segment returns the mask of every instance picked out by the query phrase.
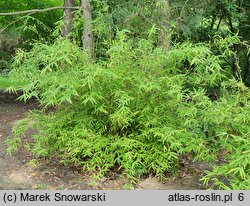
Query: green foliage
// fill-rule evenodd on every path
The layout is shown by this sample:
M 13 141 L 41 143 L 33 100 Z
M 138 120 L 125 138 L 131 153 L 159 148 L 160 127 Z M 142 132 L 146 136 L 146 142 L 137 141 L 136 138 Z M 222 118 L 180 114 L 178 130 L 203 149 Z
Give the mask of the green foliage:
M 24 85 L 24 82 L 20 81 L 17 79 L 10 78 L 8 75 L 0 75 L 0 88 L 1 90 L 5 90 L 8 89 L 12 87 L 16 88 L 20 87 Z
M 54 30 L 55 24 L 60 18 L 64 12 L 56 10 L 58 11 L 50 11 L 43 13 L 37 13 L 8 16 L 0 16 L 0 73 L 8 73 L 10 70 L 10 65 L 13 56 L 19 48 L 25 49 L 26 50 L 31 48 L 34 41 L 50 41 L 53 39 L 52 32 Z M 26 10 L 35 9 L 39 9 L 62 5 L 62 0 L 37 1 L 39 0 L 0 0 L 0 13 L 16 12 Z
M 249 99 L 250 95 L 249 90 L 241 83 L 239 83 L 233 80 L 220 84 L 222 85 L 220 97 L 218 101 L 195 102 L 187 107 L 181 108 L 186 111 L 192 110 L 196 112 L 187 115 L 186 124 L 192 129 L 195 130 L 198 135 L 203 135 L 206 140 L 206 144 L 214 145 L 210 148 L 219 154 L 219 158 L 218 161 L 226 161 L 221 165 L 215 165 L 213 171 L 208 172 L 206 176 L 202 179 L 208 184 L 208 180 L 213 180 L 215 185 L 222 189 L 249 189 L 249 176 L 250 172 L 249 163 L 249 155 L 250 147 L 249 136 L 250 138 Z M 223 177 L 229 180 L 231 184 L 230 186 L 223 181 Z M 191 119 L 188 115 L 192 115 L 196 122 L 190 122 Z
M 223 56 L 215 55 L 208 45 L 187 43 L 174 45 L 172 49 L 166 52 L 154 47 L 154 41 L 142 39 L 136 44 L 127 37 L 127 30 L 118 33 L 108 53 L 109 60 L 90 64 L 86 55 L 75 45 L 66 40 L 60 40 L 51 45 L 36 43 L 30 52 L 19 51 L 15 58 L 11 75 L 13 79 L 19 78 L 25 84 L 20 87 L 12 87 L 11 90 L 23 90 L 23 95 L 19 98 L 25 100 L 35 97 L 45 109 L 49 106 L 56 106 L 56 110 L 49 113 L 43 110 L 32 112 L 14 129 L 12 137 L 7 140 L 8 152 L 12 153 L 20 143 L 26 127 L 31 126 L 40 132 L 32 137 L 33 141 L 26 148 L 38 156 L 56 155 L 62 162 L 81 165 L 87 170 L 94 173 L 94 178 L 100 179 L 104 175 L 112 168 L 117 168 L 134 183 L 136 177 L 150 172 L 162 177 L 168 172 L 175 172 L 178 168 L 179 159 L 180 155 L 190 154 L 195 161 L 213 161 L 223 159 L 226 163 L 217 166 L 204 177 L 205 183 L 212 179 L 221 188 L 229 188 L 247 189 L 249 181 L 249 136 L 250 128 L 249 101 L 250 95 L 249 90 L 241 83 L 227 77 L 225 72 Z M 223 182 L 220 176 L 224 176 L 230 180 L 230 185 Z
M 2 74 L 6 74 L 9 70 L 9 62 L 10 62 L 12 57 L 15 52 L 15 48 L 19 41 L 19 37 L 16 34 L 8 32 L 0 32 L 0 73 Z
M 156 45 L 161 31 L 169 30 L 169 28 L 164 28 L 168 22 L 171 27 L 171 32 L 167 31 L 171 36 L 172 42 L 184 42 L 188 41 L 197 42 L 213 42 L 215 36 L 227 37 L 229 35 L 239 33 L 243 40 L 249 41 L 248 33 L 249 21 L 249 3 L 245 1 L 227 0 L 206 0 L 202 1 L 198 0 L 194 0 L 190 1 L 182 0 L 169 1 L 169 7 L 164 0 L 153 1 L 137 0 L 124 1 L 116 0 L 111 1 L 107 0 L 102 1 L 96 0 L 91 0 L 95 54 L 98 59 L 106 60 L 108 57 L 107 52 L 110 48 L 111 43 L 119 30 L 129 30 L 131 39 L 136 42 L 147 38 L 149 28 L 156 25 L 156 32 L 153 40 Z M 34 40 L 53 42 L 55 38 L 60 36 L 63 22 L 63 10 L 56 10 L 46 12 L 30 14 L 31 15 L 4 16 L 0 17 L 0 23 L 1 31 L 5 31 L 8 33 L 16 33 L 19 37 L 19 44 L 13 48 L 20 48 L 31 49 Z M 231 67 L 231 73 L 235 73 L 235 77 L 240 74 L 244 82 L 249 86 L 249 59 L 248 50 L 242 45 L 233 44 L 234 50 L 234 55 L 227 59 Z M 0 4 L 0 11 L 4 12 L 8 12 L 31 9 L 44 8 L 55 6 L 62 5 L 63 1 L 59 0 L 41 1 L 35 0 L 22 0 L 21 2 L 16 0 L 2 0 Z M 73 40 L 78 46 L 82 46 L 82 40 L 81 38 L 84 24 L 81 11 L 76 10 L 71 35 Z M 241 66 L 241 71 L 235 72 L 234 68 L 237 63 Z M 4 61 L 4 67 L 9 69 L 8 61 Z M 12 53 L 7 53 L 9 59 Z M 75 1 L 79 5 L 79 1 Z
M 30 18 L 31 24 L 33 20 L 33 25 L 29 24 L 30 28 L 32 26 L 44 37 L 47 35 L 44 30 L 44 26 L 39 23 L 40 22 L 45 25 L 50 29 L 54 27 L 54 23 L 59 20 L 60 16 L 62 15 L 62 11 L 55 11 L 43 13 L 38 13 L 32 14 L 32 16 L 27 15 L 7 16 L 1 16 L 0 23 L 1 21 L 1 29 L 9 31 L 9 30 L 13 31 L 20 30 L 27 22 L 26 18 Z M 21 2 L 18 0 L 1 0 L 0 5 L 0 11 L 3 12 L 13 12 L 32 9 L 40 9 L 45 8 L 62 5 L 62 1 L 60 0 L 39 1 L 37 0 L 22 0 Z M 24 38 L 30 37 L 37 38 L 33 34 L 28 32 L 22 34 Z

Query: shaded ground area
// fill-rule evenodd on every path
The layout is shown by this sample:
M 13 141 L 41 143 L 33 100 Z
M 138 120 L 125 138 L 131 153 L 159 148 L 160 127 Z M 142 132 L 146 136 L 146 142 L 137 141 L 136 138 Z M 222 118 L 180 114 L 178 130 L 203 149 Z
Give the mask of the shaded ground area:
M 13 127 L 17 120 L 22 119 L 29 110 L 35 109 L 38 105 L 33 101 L 25 103 L 16 101 L 17 95 L 9 94 L 0 91 L 0 189 L 80 189 L 84 190 L 91 189 L 124 189 L 124 185 L 126 184 L 126 180 L 123 179 L 116 174 L 110 174 L 96 185 L 91 185 L 90 175 L 87 173 L 82 171 L 78 168 L 58 164 L 56 160 L 50 159 L 39 159 L 38 161 L 34 161 L 32 156 L 22 149 L 20 149 L 11 157 L 6 154 L 6 148 L 5 141 L 8 135 L 10 135 L 12 127 Z M 204 189 L 199 181 L 199 179 L 202 175 L 203 170 L 207 168 L 207 164 L 193 165 L 191 164 L 182 168 L 178 177 L 174 177 L 170 176 L 165 182 L 160 182 L 156 177 L 146 177 L 139 182 L 135 187 L 135 189 Z

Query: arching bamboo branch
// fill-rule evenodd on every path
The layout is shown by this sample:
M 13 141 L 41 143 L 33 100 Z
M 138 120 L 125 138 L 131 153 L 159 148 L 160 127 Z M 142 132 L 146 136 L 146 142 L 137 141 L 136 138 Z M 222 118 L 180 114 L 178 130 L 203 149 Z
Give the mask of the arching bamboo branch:
M 10 16 L 14 15 L 27 14 L 40 12 L 44 12 L 58 9 L 77 9 L 75 10 L 82 8 L 80 7 L 71 7 L 59 6 L 55 6 L 57 7 L 53 7 L 42 9 L 37 9 L 27 10 L 14 12 L 6 13 L 0 13 L 0 16 Z

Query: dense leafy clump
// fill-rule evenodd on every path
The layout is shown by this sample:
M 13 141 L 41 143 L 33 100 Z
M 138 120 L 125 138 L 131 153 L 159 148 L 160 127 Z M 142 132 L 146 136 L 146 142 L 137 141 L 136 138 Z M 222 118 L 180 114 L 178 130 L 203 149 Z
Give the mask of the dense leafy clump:
M 155 48 L 151 41 L 143 39 L 136 44 L 132 44 L 121 31 L 108 53 L 109 60 L 104 62 L 90 63 L 86 54 L 76 46 L 66 40 L 60 40 L 51 45 L 38 44 L 29 52 L 20 52 L 15 58 L 11 75 L 13 79 L 18 78 L 25 85 L 20 88 L 9 88 L 13 90 L 23 90 L 23 95 L 19 98 L 25 100 L 36 97 L 43 107 L 40 111 L 32 112 L 14 128 L 12 137 L 7 140 L 9 147 L 7 152 L 12 153 L 18 146 L 27 127 L 31 126 L 38 129 L 38 133 L 32 137 L 33 143 L 26 145 L 28 150 L 38 156 L 47 156 L 51 155 L 59 157 L 63 162 L 81 165 L 87 170 L 94 173 L 96 178 L 100 178 L 113 168 L 118 166 L 119 170 L 132 181 L 139 176 L 150 172 L 162 177 L 168 172 L 177 171 L 180 155 L 190 154 L 195 161 L 207 161 L 214 162 L 223 156 L 224 165 L 217 164 L 204 178 L 205 183 L 212 179 L 220 188 L 235 188 L 246 189 L 249 185 L 249 157 L 250 117 L 249 90 L 241 83 L 227 76 L 227 69 L 223 61 L 223 57 L 214 54 L 207 45 L 186 43 L 173 46 L 167 53 L 160 48 Z M 44 109 L 51 106 L 56 106 L 55 112 L 45 113 Z M 222 176 L 228 178 L 230 184 L 223 183 Z

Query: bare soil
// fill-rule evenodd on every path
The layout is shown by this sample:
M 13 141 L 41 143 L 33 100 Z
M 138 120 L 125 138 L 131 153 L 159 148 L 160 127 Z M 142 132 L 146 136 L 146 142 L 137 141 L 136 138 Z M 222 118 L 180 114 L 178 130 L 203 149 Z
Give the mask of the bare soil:
M 123 189 L 127 182 L 116 174 L 111 173 L 106 177 L 101 180 L 98 184 L 92 186 L 91 181 L 90 174 L 72 166 L 66 166 L 59 164 L 54 158 L 46 159 L 38 159 L 35 163 L 35 167 L 30 164 L 33 157 L 22 148 L 17 151 L 13 156 L 8 156 L 6 153 L 6 147 L 5 140 L 11 133 L 13 127 L 17 120 L 24 118 L 26 113 L 30 110 L 36 109 L 38 105 L 35 101 L 23 102 L 16 101 L 17 95 L 5 93 L 0 90 L 0 189 L 69 189 L 79 189 L 83 190 L 96 189 L 114 190 Z M 133 187 L 136 189 L 153 189 L 157 190 L 188 189 L 205 189 L 199 180 L 203 173 L 203 170 L 208 168 L 206 164 L 194 165 L 190 164 L 190 165 L 183 166 L 177 176 L 169 176 L 165 182 L 160 181 L 158 178 L 151 176 L 142 178 L 138 184 Z M 27 134 L 32 136 L 32 130 Z

